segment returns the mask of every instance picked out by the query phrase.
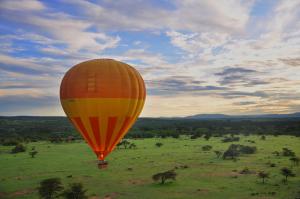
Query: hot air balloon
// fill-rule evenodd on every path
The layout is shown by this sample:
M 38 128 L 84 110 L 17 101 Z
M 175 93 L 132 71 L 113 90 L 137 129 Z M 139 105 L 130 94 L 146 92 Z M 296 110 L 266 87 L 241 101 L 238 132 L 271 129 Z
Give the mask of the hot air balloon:
M 113 151 L 115 147 L 125 135 L 136 120 L 141 112 L 145 102 L 146 92 L 144 81 L 138 71 L 129 65 L 121 62 L 110 59 L 96 59 L 80 63 L 72 67 L 64 76 L 60 88 L 60 100 L 64 111 L 72 123 L 86 141 L 98 158 L 98 165 L 100 169 L 106 167 L 107 163 L 104 159 L 107 155 Z

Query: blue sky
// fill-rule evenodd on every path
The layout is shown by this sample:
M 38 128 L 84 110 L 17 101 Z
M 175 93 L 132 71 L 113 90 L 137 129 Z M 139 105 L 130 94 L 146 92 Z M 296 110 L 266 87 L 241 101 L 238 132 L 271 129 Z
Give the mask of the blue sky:
M 300 0 L 220 0 L 216 1 L 206 0 L 155 0 L 151 1 L 141 0 L 125 0 L 119 1 L 101 0 L 86 1 L 72 0 L 43 1 L 27 0 L 0 0 L 0 115 L 64 115 L 59 102 L 59 86 L 64 73 L 72 66 L 83 61 L 96 58 L 113 58 L 131 64 L 139 70 L 145 80 L 147 89 L 147 100 L 142 116 L 182 116 L 203 113 L 246 114 L 287 113 L 300 111 Z

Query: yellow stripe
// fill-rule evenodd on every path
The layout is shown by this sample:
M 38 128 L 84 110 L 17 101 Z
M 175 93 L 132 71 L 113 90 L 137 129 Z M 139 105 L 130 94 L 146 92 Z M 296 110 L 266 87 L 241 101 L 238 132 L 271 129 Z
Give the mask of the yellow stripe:
M 141 99 L 135 99 L 113 98 L 92 98 L 84 99 L 80 98 L 78 99 L 69 99 L 61 100 L 62 106 L 67 116 L 71 118 L 74 117 L 80 117 L 93 143 L 99 149 L 93 149 L 103 151 L 105 147 L 106 135 L 108 121 L 108 117 L 117 117 L 117 122 L 108 147 L 112 145 L 121 128 L 126 117 L 130 117 L 133 119 L 126 130 L 121 137 L 122 138 L 135 121 L 142 110 L 145 100 Z M 89 117 L 100 117 L 100 139 L 101 145 L 97 146 L 96 140 L 90 124 Z

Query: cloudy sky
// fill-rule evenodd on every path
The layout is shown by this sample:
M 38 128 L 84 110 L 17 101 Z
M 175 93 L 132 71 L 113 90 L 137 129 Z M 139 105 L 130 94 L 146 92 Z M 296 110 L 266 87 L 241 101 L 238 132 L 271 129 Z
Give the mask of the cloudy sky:
M 129 0 L 115 1 L 111 0 L 93 1 L 68 0 L 52 1 L 18 0 L 0 0 L 0 115 L 64 115 L 59 102 L 59 86 L 64 73 L 75 64 L 89 59 L 100 58 L 113 58 L 131 64 L 140 71 L 146 83 L 147 91 L 147 100 L 142 116 L 181 116 L 204 113 L 247 114 L 276 113 L 287 113 L 300 111 L 300 0 L 178 0 Z

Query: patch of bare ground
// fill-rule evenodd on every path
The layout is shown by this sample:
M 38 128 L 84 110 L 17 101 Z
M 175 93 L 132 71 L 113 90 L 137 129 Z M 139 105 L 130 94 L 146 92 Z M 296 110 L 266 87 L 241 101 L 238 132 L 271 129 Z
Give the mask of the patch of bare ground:
M 23 189 L 25 190 L 20 190 L 9 194 L 10 197 L 15 197 L 27 195 L 32 193 L 36 190 L 34 189 Z
M 7 193 L 5 192 L 0 192 L 0 198 L 3 198 L 7 196 Z
M 117 198 L 120 194 L 117 192 L 113 192 L 111 193 L 110 193 L 106 195 L 105 195 L 103 199 L 113 199 Z
M 209 191 L 209 189 L 206 189 L 201 188 L 197 189 L 197 192 L 203 194 L 207 194 Z
M 147 180 L 137 179 L 132 179 L 128 180 L 130 184 L 141 185 L 147 184 L 149 182 Z
M 90 197 L 88 198 L 90 199 L 102 199 L 98 196 L 92 196 Z
M 231 177 L 243 175 L 235 172 L 214 172 L 212 173 L 201 173 L 200 176 L 205 177 Z

